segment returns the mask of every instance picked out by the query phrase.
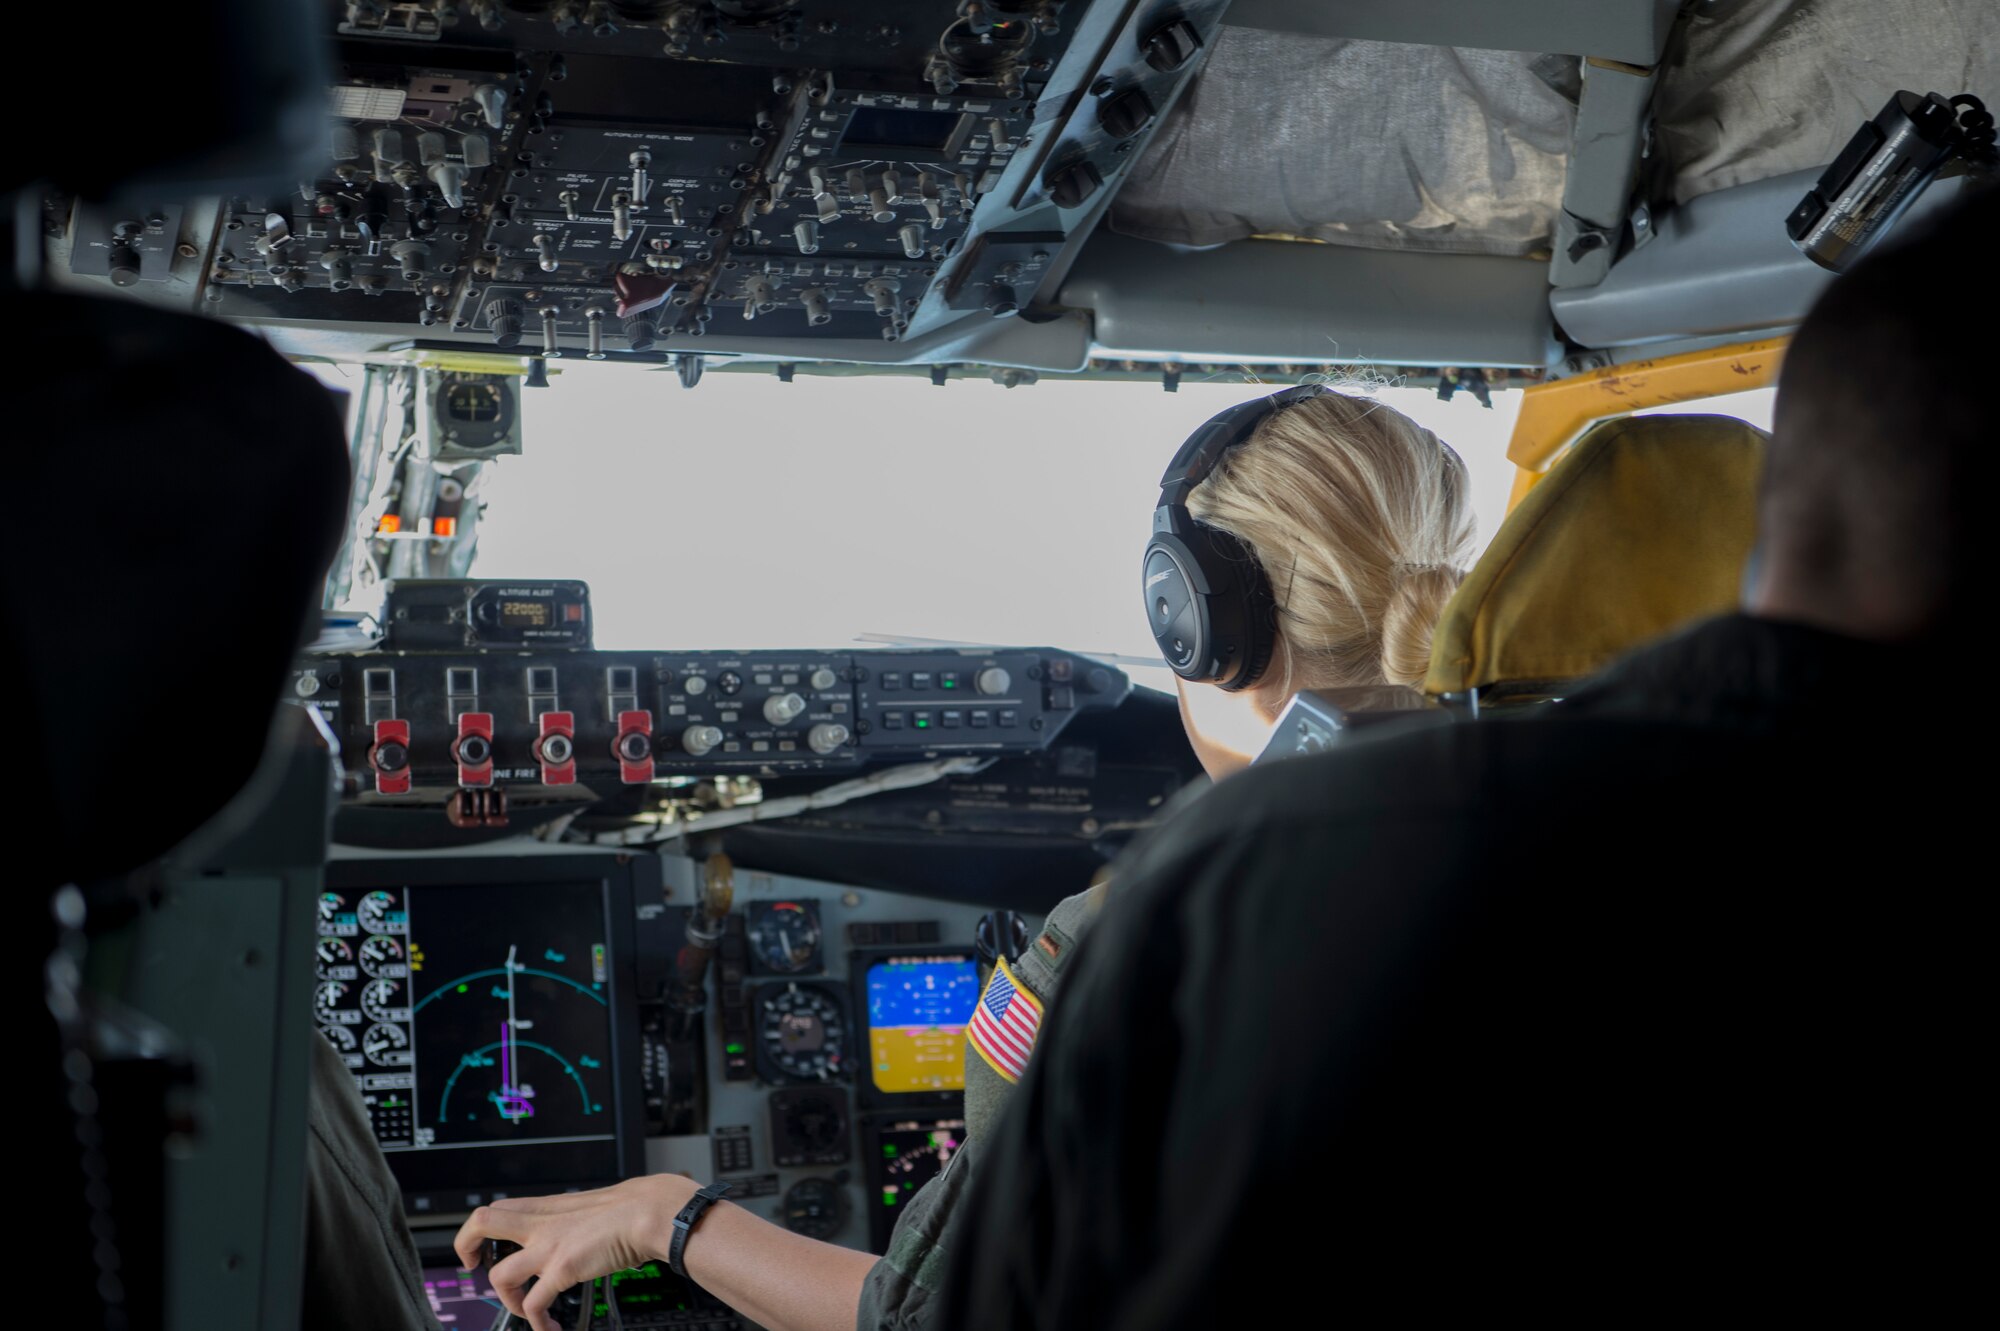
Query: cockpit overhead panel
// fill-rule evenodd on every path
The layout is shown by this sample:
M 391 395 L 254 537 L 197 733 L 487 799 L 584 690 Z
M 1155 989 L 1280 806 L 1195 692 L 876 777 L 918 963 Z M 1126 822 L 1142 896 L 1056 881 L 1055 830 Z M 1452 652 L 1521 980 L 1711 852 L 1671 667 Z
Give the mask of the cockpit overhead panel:
M 288 191 L 225 198 L 204 282 L 213 311 L 255 323 L 346 331 L 355 351 L 412 342 L 457 342 L 552 358 L 625 359 L 691 344 L 721 350 L 846 341 L 881 348 L 967 320 L 979 325 L 1032 307 L 1067 267 L 1151 128 L 1191 75 L 1224 7 L 1215 0 L 1160 6 L 1063 0 L 882 0 L 859 6 L 842 0 L 560 0 L 556 4 L 506 0 L 352 0 L 331 6 L 337 34 L 326 160 Z

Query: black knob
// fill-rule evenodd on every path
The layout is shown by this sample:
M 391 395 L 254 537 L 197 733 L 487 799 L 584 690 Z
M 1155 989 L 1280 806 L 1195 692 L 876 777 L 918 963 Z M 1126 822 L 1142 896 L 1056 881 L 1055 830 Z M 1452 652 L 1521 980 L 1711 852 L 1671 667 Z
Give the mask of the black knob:
M 1170 72 L 1179 69 L 1189 61 L 1202 45 L 1201 38 L 1191 23 L 1184 19 L 1175 19 L 1150 34 L 1142 43 L 1144 58 L 1150 67 L 1161 72 Z
M 618 737 L 615 747 L 616 756 L 623 762 L 634 763 L 643 762 L 652 755 L 652 743 L 649 735 L 641 731 L 628 731 Z
M 739 692 L 743 685 L 742 677 L 734 671 L 724 673 L 718 677 L 717 684 L 719 688 L 724 694 L 733 695 Z
M 496 345 L 503 347 L 512 347 L 518 345 L 522 338 L 525 322 L 525 314 L 520 304 L 510 300 L 502 300 L 489 303 L 483 311 Z
M 371 760 L 376 770 L 387 773 L 399 772 L 409 765 L 409 750 L 404 744 L 393 741 L 386 741 L 376 746 Z
M 975 942 L 981 960 L 990 967 L 998 957 L 1004 956 L 1010 964 L 1018 960 L 1027 943 L 1026 923 L 1019 914 L 1010 910 L 997 910 L 979 918 L 975 928 Z
M 624 334 L 631 350 L 635 352 L 644 352 L 649 350 L 655 345 L 657 334 L 656 325 L 649 319 L 642 317 L 634 317 L 625 321 L 623 325 Z
M 108 263 L 108 275 L 114 285 L 127 288 L 137 283 L 141 277 L 141 258 L 136 249 L 125 243 L 114 243 L 110 249 Z
M 999 283 L 995 283 L 989 286 L 984 308 L 995 317 L 1002 317 L 1016 313 L 1019 308 L 1018 299 L 1012 287 Z
M 460 737 L 455 747 L 457 760 L 467 766 L 477 767 L 485 764 L 492 757 L 492 747 L 490 741 L 478 734 L 468 734 Z
M 1102 185 L 1102 176 L 1094 165 L 1087 160 L 1080 160 L 1054 170 L 1046 181 L 1052 200 L 1060 207 L 1068 208 L 1080 205 Z
M 1155 117 L 1155 109 L 1151 100 L 1142 89 L 1134 87 L 1108 97 L 1099 105 L 1099 122 L 1103 129 L 1117 139 L 1130 138 L 1150 125 Z

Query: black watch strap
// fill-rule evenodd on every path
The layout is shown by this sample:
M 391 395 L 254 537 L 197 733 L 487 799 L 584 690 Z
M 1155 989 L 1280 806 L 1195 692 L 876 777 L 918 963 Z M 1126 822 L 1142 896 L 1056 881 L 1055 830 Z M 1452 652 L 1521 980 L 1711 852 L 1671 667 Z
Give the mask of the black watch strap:
M 673 1272 L 684 1279 L 689 1278 L 683 1263 L 684 1252 L 689 1235 L 702 1216 L 711 1205 L 731 1191 L 733 1185 L 726 1183 L 713 1183 L 699 1190 L 683 1207 L 672 1222 L 674 1230 L 668 1256 L 669 1265 Z

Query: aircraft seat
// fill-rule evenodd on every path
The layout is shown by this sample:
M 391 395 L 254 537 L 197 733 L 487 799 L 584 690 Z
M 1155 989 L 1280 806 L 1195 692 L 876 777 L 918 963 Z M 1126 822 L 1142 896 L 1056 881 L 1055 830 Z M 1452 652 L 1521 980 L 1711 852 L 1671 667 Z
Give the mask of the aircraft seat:
M 1716 415 L 1692 414 L 1619 418 L 1590 429 L 1513 511 L 1448 605 L 1436 628 L 1425 691 L 1434 696 L 1471 696 L 1483 702 L 1553 697 L 1563 683 L 1593 673 L 1629 651 L 1694 621 L 1735 607 L 1755 531 L 1755 499 L 1767 435 L 1744 421 Z

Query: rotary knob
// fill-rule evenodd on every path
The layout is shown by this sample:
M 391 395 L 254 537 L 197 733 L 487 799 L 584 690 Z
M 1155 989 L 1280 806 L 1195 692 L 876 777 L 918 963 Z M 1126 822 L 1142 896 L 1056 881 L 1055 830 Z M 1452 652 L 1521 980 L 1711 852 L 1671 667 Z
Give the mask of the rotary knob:
M 823 755 L 831 753 L 846 743 L 851 735 L 846 725 L 835 723 L 821 723 L 813 726 L 809 732 L 807 740 L 808 745 L 815 753 Z
M 767 722 L 774 726 L 786 725 L 796 718 L 806 710 L 806 703 L 798 693 L 787 693 L 767 699 L 764 703 L 763 714 Z
M 975 678 L 975 686 L 978 693 L 988 696 L 994 696 L 1006 693 L 1011 686 L 1011 675 L 1005 668 L 995 666 L 980 670 Z
M 812 688 L 816 691 L 822 692 L 832 690 L 838 682 L 838 677 L 834 671 L 825 667 L 821 667 L 813 672 L 809 681 Z
M 681 734 L 681 746 L 691 756 L 700 757 L 717 748 L 724 741 L 724 733 L 714 725 L 696 724 L 688 727 Z

